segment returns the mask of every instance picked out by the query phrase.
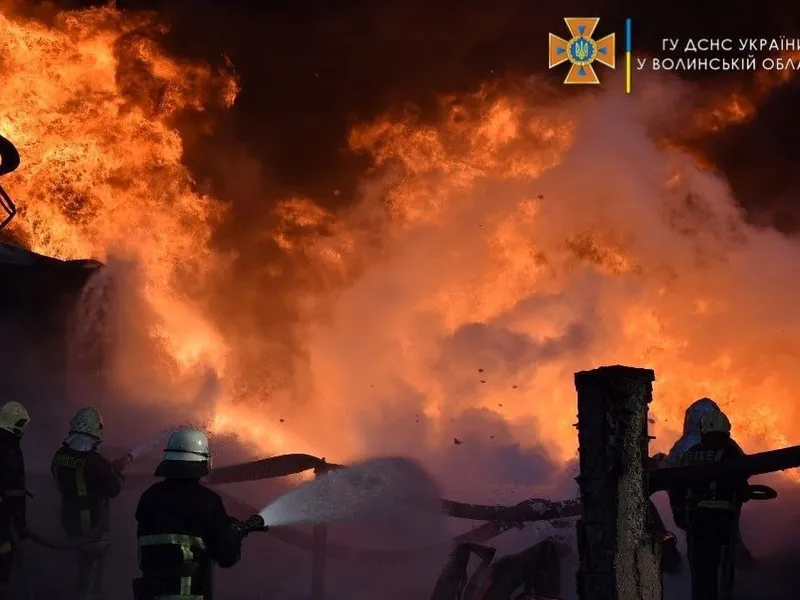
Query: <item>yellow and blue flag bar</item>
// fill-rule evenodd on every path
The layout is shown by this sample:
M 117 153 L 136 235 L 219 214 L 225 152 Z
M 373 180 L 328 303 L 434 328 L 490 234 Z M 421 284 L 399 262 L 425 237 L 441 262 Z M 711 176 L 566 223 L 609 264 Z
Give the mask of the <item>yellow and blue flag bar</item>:
M 626 71 L 625 75 L 626 87 L 626 93 L 631 94 L 631 63 L 632 59 L 631 55 L 632 37 L 631 30 L 632 26 L 630 17 L 625 21 L 626 59 Z

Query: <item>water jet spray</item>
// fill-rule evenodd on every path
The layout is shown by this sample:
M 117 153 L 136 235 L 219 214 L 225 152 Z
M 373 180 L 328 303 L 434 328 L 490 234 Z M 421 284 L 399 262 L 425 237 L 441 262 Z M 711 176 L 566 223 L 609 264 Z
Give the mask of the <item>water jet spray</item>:
M 347 467 L 331 471 L 301 485 L 279 497 L 259 512 L 268 527 L 302 524 L 324 524 L 350 522 L 384 522 L 407 518 L 418 520 L 424 516 L 439 518 L 439 494 L 436 484 L 422 468 L 409 459 L 395 457 L 373 459 Z

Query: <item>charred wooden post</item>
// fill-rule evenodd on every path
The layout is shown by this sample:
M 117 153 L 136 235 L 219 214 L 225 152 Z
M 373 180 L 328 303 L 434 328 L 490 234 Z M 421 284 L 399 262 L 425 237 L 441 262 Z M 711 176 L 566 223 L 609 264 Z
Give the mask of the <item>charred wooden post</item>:
M 313 532 L 312 569 L 312 581 L 311 600 L 325 600 L 325 576 L 327 556 L 328 534 L 328 529 L 326 524 L 314 525 Z M 315 477 L 323 476 L 328 473 L 330 469 L 323 458 L 322 463 L 314 469 Z
M 648 504 L 647 481 L 644 468 L 649 445 L 647 420 L 648 406 L 652 399 L 653 371 L 622 366 L 611 366 L 574 374 L 578 397 L 578 425 L 580 474 L 577 480 L 580 486 L 582 513 L 577 529 L 580 563 L 577 578 L 578 595 L 581 600 L 662 600 L 662 579 L 660 569 L 660 549 L 646 529 L 646 517 Z

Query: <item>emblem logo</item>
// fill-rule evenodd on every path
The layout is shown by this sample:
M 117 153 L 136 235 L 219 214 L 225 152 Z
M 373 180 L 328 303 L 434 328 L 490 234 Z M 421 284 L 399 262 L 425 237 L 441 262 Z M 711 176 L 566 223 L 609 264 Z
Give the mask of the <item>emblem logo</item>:
M 595 62 L 612 69 L 615 69 L 615 33 L 610 34 L 596 41 L 592 37 L 600 18 L 564 18 L 571 36 L 570 40 L 566 40 L 551 33 L 549 35 L 549 68 L 551 69 L 569 60 L 571 66 L 563 83 L 567 84 L 600 84 L 599 80 L 593 66 Z

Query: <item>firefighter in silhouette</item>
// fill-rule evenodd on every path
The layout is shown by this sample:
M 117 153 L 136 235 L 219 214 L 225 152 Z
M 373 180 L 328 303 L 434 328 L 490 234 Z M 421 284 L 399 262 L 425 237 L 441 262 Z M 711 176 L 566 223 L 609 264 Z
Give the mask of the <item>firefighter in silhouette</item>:
M 86 407 L 77 411 L 70 422 L 68 434 L 52 460 L 51 471 L 61 494 L 61 520 L 64 530 L 71 539 L 87 541 L 77 551 L 76 595 L 82 599 L 99 600 L 102 596 L 103 566 L 109 543 L 108 539 L 110 526 L 109 512 L 111 499 L 116 498 L 122 491 L 122 471 L 128 461 L 127 457 L 111 463 L 97 451 L 103 436 L 103 421 L 100 412 L 95 407 Z
M 676 441 L 669 453 L 660 462 L 660 467 L 675 467 L 680 466 L 682 458 L 687 450 L 701 441 L 701 426 L 702 418 L 708 413 L 720 410 L 718 405 L 710 398 L 704 397 L 694 402 L 686 409 L 685 413 L 682 436 Z M 737 540 L 736 552 L 737 556 L 737 567 L 745 568 L 753 564 L 753 556 L 739 533 Z M 675 516 L 675 512 L 673 508 L 673 515 L 679 527 L 684 528 L 678 521 L 679 517 Z M 675 501 L 670 492 L 670 502 L 674 507 Z M 683 500 L 678 498 L 677 502 L 681 504 Z
M 700 482 L 676 491 L 676 517 L 687 532 L 687 543 L 691 575 L 693 600 L 730 600 L 733 591 L 735 552 L 742 503 L 750 499 L 750 487 L 745 477 L 726 477 L 715 480 Z M 731 424 L 727 417 L 718 409 L 704 415 L 701 421 L 701 441 L 685 451 L 680 466 L 710 463 L 743 457 L 743 453 L 730 434 Z
M 230 568 L 239 561 L 242 541 L 250 532 L 267 530 L 261 517 L 256 514 L 244 522 L 229 517 L 218 494 L 200 483 L 200 479 L 209 474 L 211 458 L 208 438 L 201 430 L 186 430 L 174 431 L 168 442 L 162 459 L 154 474 L 165 479 L 149 487 L 142 495 L 135 514 L 138 523 L 139 567 L 143 576 L 133 582 L 135 600 L 182 599 L 213 600 L 212 563 L 224 568 Z
M 20 445 L 20 441 L 30 421 L 30 417 L 26 409 L 19 403 L 12 401 L 0 406 L 0 600 L 11 600 L 9 587 L 13 562 L 12 527 L 21 541 L 27 534 L 26 511 L 25 472 L 24 460 Z

